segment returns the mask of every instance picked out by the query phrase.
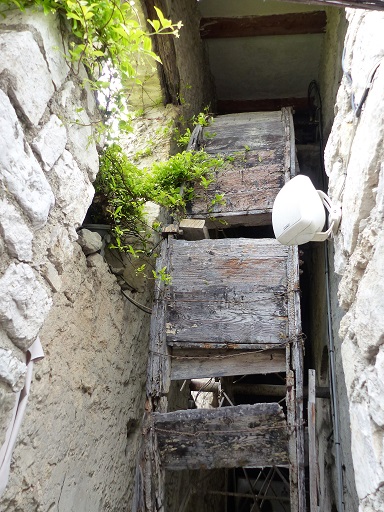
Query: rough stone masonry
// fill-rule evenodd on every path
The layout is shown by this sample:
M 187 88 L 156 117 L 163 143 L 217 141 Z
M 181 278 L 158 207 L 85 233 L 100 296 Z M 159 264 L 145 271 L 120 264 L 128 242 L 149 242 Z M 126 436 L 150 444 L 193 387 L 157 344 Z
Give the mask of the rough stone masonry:
M 0 447 L 3 443 L 18 391 L 23 387 L 26 370 L 25 353 L 39 334 L 46 358 L 36 364 L 29 403 L 14 452 L 10 480 L 4 495 L 0 499 L 0 508 L 3 512 L 30 511 L 90 511 L 129 510 L 137 446 L 140 436 L 132 426 L 139 423 L 139 415 L 143 408 L 147 345 L 148 315 L 137 310 L 124 299 L 114 277 L 98 251 L 100 245 L 98 239 L 88 244 L 89 234 L 83 233 L 79 244 L 77 231 L 95 194 L 92 184 L 98 170 L 98 155 L 95 143 L 90 142 L 93 121 L 98 120 L 94 94 L 80 84 L 87 74 L 81 65 L 71 70 L 64 57 L 67 41 L 57 18 L 31 10 L 23 15 L 16 9 L 0 21 L 0 388 Z M 148 299 L 148 291 L 139 298 L 144 304 Z
M 330 179 L 329 186 L 331 198 L 342 202 L 342 223 L 334 242 L 334 259 L 335 271 L 342 277 L 338 286 L 338 300 L 345 313 L 341 321 L 339 332 L 343 365 L 348 395 L 351 422 L 352 454 L 360 512 L 382 511 L 384 507 L 384 319 L 384 82 L 384 13 L 355 10 L 347 10 L 349 25 L 345 42 L 344 75 L 338 94 L 335 110 L 336 115 L 326 150 L 326 169 Z M 356 116 L 350 99 L 353 93 L 356 107 L 368 85 L 370 88 L 360 116 Z

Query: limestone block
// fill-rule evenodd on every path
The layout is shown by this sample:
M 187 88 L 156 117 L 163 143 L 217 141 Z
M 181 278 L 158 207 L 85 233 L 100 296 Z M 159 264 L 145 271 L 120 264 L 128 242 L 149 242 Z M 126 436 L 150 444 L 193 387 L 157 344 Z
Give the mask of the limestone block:
M 50 262 L 49 261 L 43 265 L 42 270 L 42 274 L 49 284 L 54 292 L 58 292 L 61 291 L 62 285 L 62 280 L 54 265 Z
M 6 350 L 0 347 L 0 379 L 10 385 L 13 391 L 17 392 L 17 391 L 21 390 L 24 384 L 24 379 L 27 367 L 26 368 L 26 364 L 13 355 L 11 350 Z
M 49 246 L 48 251 L 48 255 L 49 259 L 52 263 L 56 269 L 59 275 L 61 275 L 63 271 L 65 263 L 73 258 L 73 254 L 74 250 L 68 232 L 64 227 L 58 226 L 53 229 Z
M 347 392 L 349 399 L 351 399 L 351 396 L 354 390 L 354 386 L 357 381 L 358 377 L 364 373 L 366 366 L 366 362 L 361 355 L 357 345 L 348 336 L 343 342 L 341 346 L 341 351 L 344 374 L 345 381 Z
M 65 108 L 69 102 L 72 95 L 75 89 L 75 84 L 71 81 L 67 81 L 64 85 L 61 92 L 60 99 L 60 103 L 63 108 Z
M 0 321 L 7 334 L 17 347 L 23 350 L 27 350 L 37 336 L 51 307 L 52 301 L 43 287 L 36 278 L 32 269 L 28 264 L 22 263 L 18 264 L 12 263 L 8 268 L 0 280 Z
M 377 70 L 375 82 L 367 98 L 364 111 L 361 116 L 353 141 L 348 168 L 342 207 L 343 207 L 343 218 L 341 226 L 344 238 L 344 249 L 351 254 L 355 247 L 359 231 L 360 221 L 368 217 L 370 212 L 375 205 L 375 199 L 374 190 L 378 183 L 382 154 L 382 148 L 384 141 L 384 125 L 381 121 L 384 117 L 384 102 L 382 96 L 382 91 L 384 87 L 384 65 Z
M 378 426 L 384 427 L 384 405 L 383 401 L 384 391 L 384 347 L 381 347 L 376 358 L 375 366 L 367 373 L 367 386 L 369 398 L 370 410 L 371 417 Z
M 383 300 L 384 292 L 384 233 L 382 230 L 377 242 L 373 256 L 367 267 L 363 277 L 360 282 L 356 297 L 354 318 L 354 323 L 353 327 L 358 345 L 364 357 L 370 358 L 384 342 L 384 304 Z
M 96 268 L 104 271 L 108 268 L 107 267 L 106 263 L 103 257 L 98 253 L 93 253 L 95 254 L 90 254 L 87 258 L 87 266 L 91 268 Z
M 53 168 L 52 173 L 56 179 L 57 184 L 56 193 L 56 200 L 58 205 L 66 216 L 69 224 L 81 225 L 81 224 L 92 201 L 94 193 L 94 189 L 85 173 L 81 171 L 73 157 L 66 149 L 62 156 Z
M 22 128 L 18 121 L 14 110 L 7 96 L 0 89 L 0 145 L 2 149 L 0 153 L 0 179 L 8 190 L 13 194 L 17 201 L 31 220 L 34 227 L 40 228 L 46 223 L 50 210 L 54 203 L 54 197 L 50 186 L 23 135 Z
M 49 172 L 58 159 L 62 154 L 65 148 L 67 141 L 67 133 L 64 125 L 56 115 L 52 115 L 50 119 L 43 128 L 31 145 L 34 150 L 38 153 L 43 163 L 44 171 Z
M 70 117 L 70 119 L 77 119 L 76 123 L 70 122 L 68 129 L 68 136 L 72 146 L 74 155 L 79 165 L 87 170 L 91 183 L 95 180 L 99 167 L 99 159 L 95 144 L 93 141 L 93 133 L 91 120 L 85 110 L 76 113 L 76 109 L 80 105 L 76 105 L 73 112 Z
M 98 233 L 85 229 L 83 229 L 78 232 L 78 242 L 82 248 L 85 255 L 89 255 L 98 252 L 102 248 L 103 242 L 101 237 Z
M 42 40 L 45 52 L 44 56 L 47 62 L 56 89 L 60 88 L 69 72 L 69 66 L 66 61 L 64 56 L 66 52 L 63 43 L 62 30 L 57 15 L 49 13 L 38 12 L 35 8 L 27 9 L 23 12 L 16 10 L 7 13 L 6 17 L 0 21 L 10 29 L 16 30 L 21 25 L 27 25 L 32 27 L 31 32 L 37 31 Z
M 7 245 L 7 250 L 10 255 L 23 261 L 30 262 L 32 259 L 32 244 L 33 236 L 32 232 L 26 224 L 22 216 L 13 204 L 4 199 L 5 200 L 0 200 L 0 231 L 4 238 Z
M 369 494 L 374 493 L 377 488 L 384 483 L 384 474 L 382 464 L 382 446 L 378 446 L 376 452 L 374 438 L 375 432 L 372 426 L 368 406 L 366 402 L 360 403 L 350 402 L 350 413 L 352 437 L 352 454 L 354 467 L 359 469 L 355 472 L 356 488 L 359 499 L 362 499 Z
M 7 383 L 0 381 L 0 408 L 1 412 L 0 419 L 0 446 L 2 445 L 5 439 L 5 435 L 12 417 L 12 414 L 16 399 L 16 394 L 11 389 Z
M 48 103 L 54 92 L 54 87 L 48 67 L 38 45 L 30 32 L 26 31 L 16 32 L 10 31 L 0 33 L 0 73 L 6 71 L 9 76 L 13 78 L 9 80 L 8 88 L 12 91 L 13 100 L 21 110 L 31 124 L 37 125 L 46 109 Z

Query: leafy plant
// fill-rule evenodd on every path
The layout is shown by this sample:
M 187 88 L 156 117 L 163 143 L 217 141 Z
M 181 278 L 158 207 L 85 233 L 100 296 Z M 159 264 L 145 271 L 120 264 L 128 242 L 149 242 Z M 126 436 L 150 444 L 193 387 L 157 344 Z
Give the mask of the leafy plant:
M 187 146 L 191 136 L 191 128 L 186 125 L 194 126 L 201 125 L 202 127 L 206 127 L 212 124 L 214 120 L 211 114 L 209 113 L 210 107 L 206 106 L 203 111 L 192 117 L 188 122 L 182 117 L 179 120 L 180 124 L 185 128 L 185 132 L 181 132 L 179 128 L 175 128 L 174 133 L 174 138 L 177 143 L 178 147 L 184 148 Z
M 107 219 L 112 225 L 114 241 L 112 246 L 135 257 L 143 253 L 149 254 L 152 250 L 149 243 L 153 230 L 157 230 L 160 226 L 147 226 L 144 211 L 144 204 L 148 201 L 152 201 L 169 209 L 175 217 L 179 217 L 184 214 L 187 202 L 193 200 L 195 183 L 201 184 L 205 189 L 214 179 L 215 171 L 223 165 L 223 158 L 213 157 L 202 151 L 193 152 L 185 151 L 170 157 L 167 161 L 154 163 L 150 169 L 140 169 L 129 160 L 119 145 L 113 144 L 105 150 L 101 158 L 100 170 L 95 183 L 97 198 L 101 205 Z M 220 198 L 215 198 L 216 205 Z

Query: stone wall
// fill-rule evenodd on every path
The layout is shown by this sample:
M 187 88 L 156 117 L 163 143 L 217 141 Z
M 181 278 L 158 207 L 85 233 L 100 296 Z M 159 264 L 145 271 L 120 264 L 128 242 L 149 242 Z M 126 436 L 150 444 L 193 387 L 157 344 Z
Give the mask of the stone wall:
M 384 430 L 384 305 L 383 301 L 384 291 L 384 143 L 384 13 L 358 10 L 347 10 L 348 28 L 345 43 L 344 69 L 351 75 L 352 83 L 345 74 L 338 93 L 335 119 L 326 149 L 326 170 L 330 177 L 329 190 L 333 200 L 340 199 L 343 210 L 341 227 L 334 241 L 334 270 L 340 277 L 335 275 L 333 281 L 337 290 L 338 302 L 345 312 L 340 321 L 339 338 L 349 404 L 352 454 L 360 512 L 370 512 L 383 510 L 384 496 L 384 465 L 383 452 Z M 356 105 L 360 101 L 372 71 L 379 64 L 360 117 L 356 117 L 351 106 L 351 94 L 354 93 Z M 338 318 L 338 304 L 333 304 L 333 317 Z
M 137 309 L 126 300 L 98 250 L 101 244 L 83 251 L 79 244 L 76 230 L 81 224 L 94 195 L 92 183 L 98 170 L 98 155 L 95 143 L 89 143 L 92 123 L 97 117 L 94 95 L 80 85 L 86 74 L 82 66 L 71 69 L 63 57 L 65 40 L 63 28 L 55 17 L 31 11 L 25 14 L 7 12 L 0 24 L 0 322 L 0 446 L 3 442 L 18 390 L 23 386 L 25 371 L 25 353 L 39 334 L 46 358 L 36 364 L 29 403 L 14 452 L 9 485 L 0 500 L 1 511 L 129 511 L 137 446 L 140 440 L 139 424 L 143 410 L 149 315 Z M 149 301 L 149 291 L 144 291 L 135 299 L 145 304 Z

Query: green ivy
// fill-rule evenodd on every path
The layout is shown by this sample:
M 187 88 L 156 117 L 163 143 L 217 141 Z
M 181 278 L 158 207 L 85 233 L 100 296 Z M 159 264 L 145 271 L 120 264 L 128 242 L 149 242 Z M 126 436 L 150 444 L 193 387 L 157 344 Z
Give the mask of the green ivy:
M 134 255 L 138 252 L 148 252 L 148 242 L 152 234 L 153 227 L 146 224 L 144 206 L 147 201 L 151 201 L 169 209 L 176 219 L 184 215 L 187 203 L 193 199 L 195 183 L 201 184 L 205 190 L 214 179 L 215 171 L 223 165 L 223 159 L 209 155 L 203 151 L 192 152 L 186 151 L 176 154 L 164 162 L 157 162 L 149 169 L 142 170 L 134 165 L 124 153 L 121 147 L 117 144 L 113 144 L 106 149 L 101 158 L 100 169 L 95 185 L 98 198 L 103 203 L 104 213 L 112 227 L 114 239 L 114 247 Z

